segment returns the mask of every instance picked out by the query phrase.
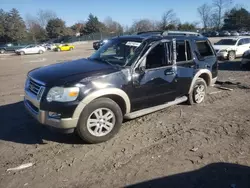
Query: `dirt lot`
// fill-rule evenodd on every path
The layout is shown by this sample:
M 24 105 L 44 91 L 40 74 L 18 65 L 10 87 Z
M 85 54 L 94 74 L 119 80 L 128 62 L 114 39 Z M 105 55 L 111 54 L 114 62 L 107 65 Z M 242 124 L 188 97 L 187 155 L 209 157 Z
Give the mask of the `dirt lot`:
M 178 187 L 182 188 L 207 187 L 212 188 L 217 187 L 224 188 L 250 188 L 250 88 L 250 72 L 241 70 L 239 66 L 239 60 L 232 62 L 220 62 L 219 81 L 229 81 L 237 84 L 227 86 L 233 88 L 233 91 L 222 90 L 214 88 L 210 89 L 205 103 L 199 106 L 178 105 L 134 120 L 125 122 L 119 134 L 113 139 L 105 143 L 94 145 L 86 145 L 75 135 L 65 135 L 51 131 L 37 123 L 27 115 L 22 104 L 24 83 L 27 72 L 33 68 L 59 62 L 85 57 L 93 52 L 90 43 L 82 46 L 77 46 L 76 50 L 69 52 L 48 52 L 42 55 L 16 56 L 0 56 L 0 115 L 1 119 L 0 140 L 0 188 L 14 188 L 25 187 L 29 188 L 61 187 L 65 188 L 86 187 L 122 187 L 126 186 L 137 187 Z M 35 164 L 31 167 L 18 172 L 9 172 L 5 170 L 30 162 Z

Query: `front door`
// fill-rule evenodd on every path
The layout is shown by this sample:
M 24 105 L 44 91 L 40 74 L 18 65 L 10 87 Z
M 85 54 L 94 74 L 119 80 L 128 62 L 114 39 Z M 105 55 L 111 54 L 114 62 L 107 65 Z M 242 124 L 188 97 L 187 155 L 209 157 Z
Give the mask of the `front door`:
M 133 79 L 133 87 L 132 108 L 133 111 L 162 104 L 165 102 L 171 101 L 175 99 L 176 85 L 176 72 L 177 74 L 176 66 L 171 65 L 168 60 L 166 51 L 167 53 L 166 43 L 160 43 L 152 49 L 146 57 L 145 70 L 137 74 Z

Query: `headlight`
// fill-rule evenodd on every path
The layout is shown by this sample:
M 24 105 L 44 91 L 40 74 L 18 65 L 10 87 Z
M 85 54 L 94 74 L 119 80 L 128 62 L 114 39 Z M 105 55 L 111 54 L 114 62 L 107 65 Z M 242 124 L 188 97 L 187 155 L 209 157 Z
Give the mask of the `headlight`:
M 79 87 L 71 87 L 67 88 L 59 87 L 54 87 L 49 90 L 49 91 L 46 98 L 48 102 L 56 101 L 59 102 L 68 102 L 76 100 L 79 94 Z
M 225 53 L 223 52 L 227 52 L 227 50 L 220 50 L 220 52 Z

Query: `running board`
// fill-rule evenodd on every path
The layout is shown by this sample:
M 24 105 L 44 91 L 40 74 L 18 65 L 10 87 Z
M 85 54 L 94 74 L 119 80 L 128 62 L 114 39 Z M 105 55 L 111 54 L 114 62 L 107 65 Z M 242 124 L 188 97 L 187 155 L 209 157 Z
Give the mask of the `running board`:
M 175 99 L 175 100 L 164 104 L 148 108 L 141 110 L 136 111 L 131 113 L 126 114 L 124 117 L 124 119 L 134 119 L 138 117 L 152 113 L 166 108 L 168 107 L 182 103 L 188 100 L 189 99 L 185 96 L 183 96 L 183 97 Z

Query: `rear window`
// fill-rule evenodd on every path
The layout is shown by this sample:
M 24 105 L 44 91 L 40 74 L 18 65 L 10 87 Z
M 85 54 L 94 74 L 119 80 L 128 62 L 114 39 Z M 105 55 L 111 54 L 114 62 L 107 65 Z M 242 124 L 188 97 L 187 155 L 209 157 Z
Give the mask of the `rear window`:
M 214 55 L 213 51 L 211 47 L 207 41 L 196 41 L 196 43 L 199 54 L 203 57 L 213 56 Z
M 244 44 L 250 44 L 250 38 L 245 38 L 244 40 Z
M 232 39 L 223 39 L 218 42 L 213 45 L 235 45 L 237 41 L 238 40 Z

